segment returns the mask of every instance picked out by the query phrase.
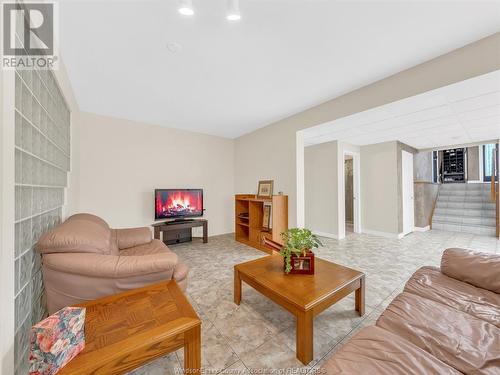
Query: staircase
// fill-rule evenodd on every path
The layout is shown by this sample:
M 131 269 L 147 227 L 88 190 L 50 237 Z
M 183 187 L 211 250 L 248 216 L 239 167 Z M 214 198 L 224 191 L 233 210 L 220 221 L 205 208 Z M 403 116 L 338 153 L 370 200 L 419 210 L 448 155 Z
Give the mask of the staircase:
M 495 203 L 491 201 L 490 183 L 475 183 L 471 184 L 463 183 L 455 183 L 453 184 L 443 184 L 440 188 L 432 221 L 432 229 L 460 232 L 488 236 L 495 236 L 496 232 L 496 210 Z

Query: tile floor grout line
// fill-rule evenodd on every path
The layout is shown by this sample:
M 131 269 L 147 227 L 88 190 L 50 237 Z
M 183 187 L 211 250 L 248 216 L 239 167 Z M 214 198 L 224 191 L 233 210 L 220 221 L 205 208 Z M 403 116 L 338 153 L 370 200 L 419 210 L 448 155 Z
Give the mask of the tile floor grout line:
M 208 315 L 199 305 L 189 293 L 185 293 L 188 294 L 190 298 L 190 302 L 194 303 L 199 310 L 202 311 L 206 318 L 211 324 L 212 326 L 220 335 L 222 337 L 226 340 L 225 345 L 227 345 L 232 351 L 236 357 L 237 359 L 232 363 L 227 366 L 217 373 L 218 374 L 222 372 L 233 365 L 237 362 L 240 361 L 244 364 L 243 360 L 241 359 L 239 355 L 234 348 L 230 345 L 229 341 L 226 337 L 226 336 L 222 334 L 213 321 L 208 316 Z M 179 360 L 178 356 L 177 357 Z
M 233 270 L 233 265 L 266 255 L 234 241 L 233 234 L 211 237 L 208 244 L 195 243 L 172 246 L 172 250 L 190 267 L 189 298 L 207 325 L 213 325 L 205 338 L 214 340 L 215 346 L 209 345 L 204 349 L 218 357 L 216 365 L 222 362 L 226 370 L 232 366 L 236 369 L 262 369 L 275 366 L 288 367 L 297 367 L 295 350 L 291 350 L 293 336 L 286 334 L 287 327 L 293 326 L 294 320 L 277 311 L 283 308 L 264 303 L 267 299 L 259 294 L 248 294 L 248 308 L 235 314 L 231 305 Z M 415 233 L 397 241 L 368 235 L 353 235 L 342 241 L 325 239 L 325 247 L 318 250 L 318 257 L 364 271 L 367 277 L 366 304 L 371 307 L 361 319 L 345 312 L 352 309 L 348 301 L 337 303 L 339 307 L 319 315 L 316 319 L 322 319 L 319 325 L 326 335 L 319 337 L 318 359 L 303 367 L 305 373 L 312 374 L 313 370 L 321 367 L 335 351 L 340 350 L 356 332 L 368 325 L 373 325 L 385 306 L 399 293 L 412 273 L 422 266 L 439 266 L 442 250 L 449 247 L 482 248 L 486 251 L 499 253 L 500 243 L 498 239 L 476 235 L 435 231 Z M 171 366 L 167 360 L 147 368 L 152 374 L 165 373 L 170 374 Z M 176 354 L 171 361 L 181 365 L 180 356 Z M 272 333 L 263 337 L 260 333 L 268 332 L 270 328 Z M 273 353 L 282 347 L 283 355 Z M 237 344 L 240 354 L 233 348 Z M 246 325 L 247 321 L 252 324 L 251 328 Z M 255 339 L 247 335 L 256 335 Z M 234 361 L 230 366 L 225 364 Z M 281 336 L 276 337 L 275 331 Z M 240 335 L 243 340 L 238 342 Z M 259 344 L 260 339 L 266 340 Z M 139 371 L 137 375 L 145 373 Z

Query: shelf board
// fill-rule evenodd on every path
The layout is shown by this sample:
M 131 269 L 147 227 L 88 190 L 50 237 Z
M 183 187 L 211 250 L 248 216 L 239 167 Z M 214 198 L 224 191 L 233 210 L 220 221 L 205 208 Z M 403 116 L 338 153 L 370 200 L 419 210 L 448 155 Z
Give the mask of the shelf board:
M 238 222 L 237 224 L 245 227 L 249 227 L 249 224 L 248 223 Z
M 272 202 L 272 198 L 236 198 L 237 201 L 254 202 Z

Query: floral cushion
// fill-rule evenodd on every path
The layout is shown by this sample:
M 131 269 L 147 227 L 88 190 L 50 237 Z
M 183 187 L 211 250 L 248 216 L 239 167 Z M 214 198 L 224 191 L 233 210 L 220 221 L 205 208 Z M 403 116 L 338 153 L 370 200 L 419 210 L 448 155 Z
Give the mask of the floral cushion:
M 85 343 L 84 328 L 85 312 L 85 308 L 65 307 L 32 327 L 30 339 L 31 347 L 29 359 L 30 361 L 30 374 L 37 375 L 52 375 L 56 373 L 80 352 L 84 349 Z

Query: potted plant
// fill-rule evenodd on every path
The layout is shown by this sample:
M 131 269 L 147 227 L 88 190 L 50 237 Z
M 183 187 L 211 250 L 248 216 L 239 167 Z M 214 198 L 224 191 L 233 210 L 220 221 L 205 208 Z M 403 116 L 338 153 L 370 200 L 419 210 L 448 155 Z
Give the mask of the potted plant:
M 311 250 L 320 246 L 323 246 L 318 237 L 311 232 L 311 230 L 303 228 L 292 228 L 280 234 L 284 243 L 279 254 L 284 257 L 284 267 L 285 273 L 300 274 L 314 274 L 314 254 Z

